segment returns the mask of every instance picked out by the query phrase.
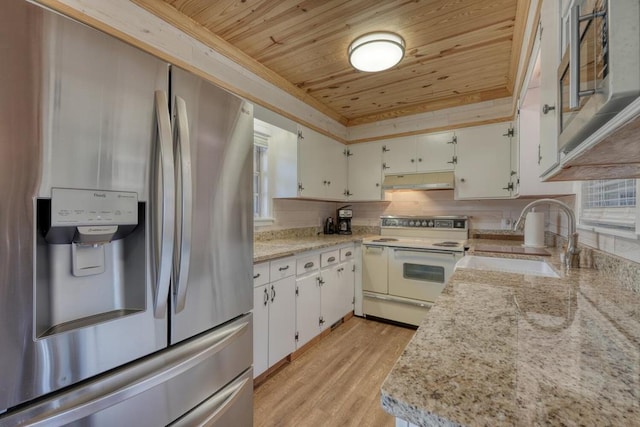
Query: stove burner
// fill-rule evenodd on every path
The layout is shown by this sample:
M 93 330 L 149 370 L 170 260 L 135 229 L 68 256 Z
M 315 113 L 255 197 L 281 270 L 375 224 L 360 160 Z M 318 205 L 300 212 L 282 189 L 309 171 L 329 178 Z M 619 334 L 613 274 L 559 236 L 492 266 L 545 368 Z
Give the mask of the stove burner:
M 372 240 L 372 242 L 394 242 L 399 240 L 396 238 L 380 238 L 378 239 Z
M 447 241 L 443 242 L 433 243 L 433 246 L 444 247 L 455 247 L 459 246 L 459 243 L 457 242 L 450 241 Z

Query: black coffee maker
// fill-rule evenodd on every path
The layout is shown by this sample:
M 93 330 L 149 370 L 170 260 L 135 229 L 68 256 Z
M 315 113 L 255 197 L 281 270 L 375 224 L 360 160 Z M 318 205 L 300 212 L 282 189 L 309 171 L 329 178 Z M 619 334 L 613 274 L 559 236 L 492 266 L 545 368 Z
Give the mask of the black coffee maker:
M 336 218 L 337 216 L 337 222 L 336 226 L 338 234 L 343 234 L 348 235 L 352 234 L 351 227 L 352 214 L 352 210 L 350 209 L 351 205 L 347 205 L 342 207 L 338 208 Z

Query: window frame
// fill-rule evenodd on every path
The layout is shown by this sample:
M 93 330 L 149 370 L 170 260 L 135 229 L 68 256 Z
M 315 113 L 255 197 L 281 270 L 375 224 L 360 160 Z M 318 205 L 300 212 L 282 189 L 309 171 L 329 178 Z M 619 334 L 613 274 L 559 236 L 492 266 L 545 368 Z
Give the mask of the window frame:
M 613 207 L 591 208 L 590 210 L 597 212 L 600 211 L 600 215 L 594 215 L 590 218 L 585 214 L 584 201 L 585 194 L 583 188 L 584 182 L 577 182 L 576 197 L 576 204 L 577 228 L 602 234 L 637 240 L 640 240 L 640 205 L 639 201 L 640 193 L 640 179 L 635 179 L 636 191 L 635 195 L 636 199 L 635 207 L 623 208 L 630 210 L 625 216 L 615 211 L 619 208 Z M 616 227 L 615 223 L 622 223 L 621 218 L 633 218 L 634 224 L 631 228 Z M 597 224 L 593 223 L 596 217 L 602 218 L 604 224 Z M 609 226 L 606 225 L 607 219 L 611 221 Z M 600 181 L 610 181 L 608 180 L 597 180 Z
M 271 215 L 272 213 L 271 199 L 269 196 L 268 166 L 269 148 L 269 135 L 264 134 L 256 130 L 254 133 L 253 154 L 254 158 L 253 165 L 252 198 L 253 202 L 254 225 L 265 225 L 272 224 L 274 220 Z M 261 207 L 256 211 L 256 202 Z M 255 187 L 256 181 L 259 187 L 257 191 Z M 258 164 L 258 170 L 256 170 L 256 161 Z

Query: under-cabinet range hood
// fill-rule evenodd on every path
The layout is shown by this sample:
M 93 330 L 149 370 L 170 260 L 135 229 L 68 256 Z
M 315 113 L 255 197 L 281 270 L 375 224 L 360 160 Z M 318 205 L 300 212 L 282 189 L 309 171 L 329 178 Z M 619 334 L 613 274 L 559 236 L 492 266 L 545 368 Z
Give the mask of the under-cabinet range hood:
M 382 188 L 388 190 L 406 189 L 419 190 L 433 190 L 454 189 L 454 172 L 433 172 L 431 173 L 401 174 L 393 175 L 385 175 Z

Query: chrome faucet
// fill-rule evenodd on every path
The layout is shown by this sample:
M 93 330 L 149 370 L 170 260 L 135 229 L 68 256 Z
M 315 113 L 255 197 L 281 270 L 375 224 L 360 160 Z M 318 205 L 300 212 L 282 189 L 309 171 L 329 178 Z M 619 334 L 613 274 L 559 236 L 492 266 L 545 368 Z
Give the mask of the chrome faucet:
M 526 215 L 533 207 L 544 204 L 556 205 L 565 212 L 568 218 L 568 243 L 564 254 L 565 258 L 565 266 L 568 268 L 579 267 L 579 256 L 580 250 L 577 246 L 578 242 L 578 234 L 576 231 L 576 222 L 573 210 L 566 203 L 553 199 L 539 199 L 528 204 L 523 210 L 520 216 L 514 225 L 513 230 L 516 231 L 524 226 L 525 219 Z

